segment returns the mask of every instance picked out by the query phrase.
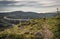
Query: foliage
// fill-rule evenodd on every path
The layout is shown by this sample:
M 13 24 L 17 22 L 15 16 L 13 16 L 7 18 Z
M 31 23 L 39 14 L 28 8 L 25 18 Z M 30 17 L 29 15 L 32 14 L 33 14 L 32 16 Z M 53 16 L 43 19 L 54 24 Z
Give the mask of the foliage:
M 59 38 L 60 34 L 60 20 L 59 22 L 60 19 L 56 18 L 46 18 L 46 19 L 45 21 L 44 18 L 37 18 L 39 19 L 35 19 L 28 21 L 28 24 L 27 21 L 24 25 L 23 22 L 19 24 L 13 26 L 13 27 L 3 30 L 5 31 L 0 31 L 0 39 L 3 39 L 1 38 L 6 39 L 43 39 L 44 35 L 43 33 L 43 29 L 42 26 L 43 28 L 43 23 L 46 21 L 46 22 L 49 26 L 48 27 L 49 30 L 53 32 L 54 36 L 54 39 L 59 39 L 60 37 Z

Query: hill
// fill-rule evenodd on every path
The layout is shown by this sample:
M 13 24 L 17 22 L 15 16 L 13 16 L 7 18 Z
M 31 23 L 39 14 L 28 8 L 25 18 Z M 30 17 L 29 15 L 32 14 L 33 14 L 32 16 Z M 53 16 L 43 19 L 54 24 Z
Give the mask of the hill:
M 47 17 L 48 18 L 54 17 L 58 14 L 53 12 L 49 13 L 42 13 L 30 12 L 19 11 L 16 11 L 12 12 L 0 13 L 0 16 L 5 16 L 4 15 L 10 18 L 18 18 L 16 19 L 20 18 L 18 19 L 22 18 L 21 19 L 34 18 L 43 18 Z M 2 14 L 3 15 L 1 15 L 1 14 Z

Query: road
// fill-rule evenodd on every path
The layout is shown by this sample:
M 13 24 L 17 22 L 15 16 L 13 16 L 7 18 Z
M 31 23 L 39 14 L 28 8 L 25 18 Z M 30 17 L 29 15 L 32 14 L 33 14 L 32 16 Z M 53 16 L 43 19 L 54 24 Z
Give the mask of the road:
M 44 22 L 42 27 L 43 29 L 44 39 L 53 39 L 54 34 L 53 33 L 53 32 L 48 29 L 49 25 L 45 22 Z
M 14 20 L 18 21 L 16 20 L 20 21 L 24 21 L 33 20 L 31 19 L 13 19 L 5 17 L 4 18 L 4 19 L 9 20 Z

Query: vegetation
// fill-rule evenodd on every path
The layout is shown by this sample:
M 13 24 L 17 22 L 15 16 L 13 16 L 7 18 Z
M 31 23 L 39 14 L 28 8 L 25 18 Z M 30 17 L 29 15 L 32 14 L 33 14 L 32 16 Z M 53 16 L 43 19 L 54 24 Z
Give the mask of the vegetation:
M 60 20 L 59 22 L 60 18 L 45 18 L 47 19 L 43 18 L 39 18 L 37 19 L 29 20 L 27 23 L 26 21 L 24 25 L 24 22 L 20 22 L 19 24 L 15 25 L 14 24 L 11 28 L 7 28 L 3 27 L 5 29 L 2 31 L 0 31 L 0 39 L 44 39 L 44 31 L 43 33 L 44 29 L 44 28 L 42 27 L 47 26 L 46 28 L 53 33 L 53 38 L 51 39 L 60 39 Z M 4 22 L 4 23 L 8 24 L 5 22 Z M 45 25 L 46 24 L 48 25 Z M 5 26 L 6 26 L 6 25 L 5 24 Z

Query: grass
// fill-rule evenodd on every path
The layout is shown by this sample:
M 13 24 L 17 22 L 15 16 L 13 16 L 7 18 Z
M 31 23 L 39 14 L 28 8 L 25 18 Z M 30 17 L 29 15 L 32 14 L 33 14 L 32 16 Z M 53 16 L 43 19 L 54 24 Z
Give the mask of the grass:
M 23 22 L 19 24 L 15 25 L 12 27 L 8 29 L 4 29 L 4 31 L 0 31 L 0 39 L 3 39 L 1 38 L 6 39 L 43 39 L 44 38 L 44 34 L 42 33 L 43 29 L 42 26 L 45 20 L 42 18 L 37 18 L 39 19 L 34 19 L 25 24 L 23 24 Z M 45 22 L 49 25 L 48 28 L 49 30 L 53 32 L 54 36 L 53 38 L 56 39 L 60 39 L 60 20 L 59 22 L 60 19 L 54 18 L 47 18 L 46 21 L 48 22 Z

